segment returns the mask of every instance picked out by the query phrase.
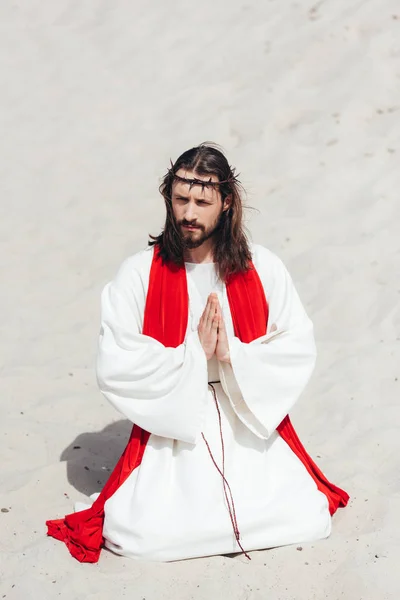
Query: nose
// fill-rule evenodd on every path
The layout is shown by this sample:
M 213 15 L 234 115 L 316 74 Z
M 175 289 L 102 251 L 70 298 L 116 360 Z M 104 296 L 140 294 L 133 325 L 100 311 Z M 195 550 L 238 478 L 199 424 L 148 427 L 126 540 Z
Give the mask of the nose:
M 185 211 L 184 216 L 185 220 L 189 222 L 195 221 L 197 218 L 196 209 L 196 205 L 193 201 L 189 201 L 186 205 L 185 207 Z

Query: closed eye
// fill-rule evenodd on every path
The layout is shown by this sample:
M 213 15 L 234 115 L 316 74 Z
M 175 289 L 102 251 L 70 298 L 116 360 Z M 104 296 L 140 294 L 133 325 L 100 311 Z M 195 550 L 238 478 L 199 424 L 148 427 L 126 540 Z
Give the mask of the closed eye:
M 187 197 L 175 196 L 175 200 L 179 202 L 183 202 L 186 203 L 190 200 Z M 211 203 L 201 199 L 199 199 L 195 202 L 199 205 L 210 205 Z

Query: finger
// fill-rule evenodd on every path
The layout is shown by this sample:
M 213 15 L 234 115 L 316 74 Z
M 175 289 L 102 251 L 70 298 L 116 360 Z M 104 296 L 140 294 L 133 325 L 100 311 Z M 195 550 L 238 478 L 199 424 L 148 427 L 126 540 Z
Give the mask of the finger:
M 218 338 L 219 342 L 223 343 L 223 344 L 227 343 L 227 335 L 223 318 L 221 317 L 220 319 L 218 331 Z
M 216 294 L 214 293 L 212 293 L 207 296 L 206 310 L 208 306 L 210 308 L 214 303 L 217 298 Z
M 198 331 L 201 332 L 202 332 L 204 327 L 202 317 L 199 321 L 198 326 Z
M 219 304 L 219 302 L 217 294 L 214 294 L 212 300 L 215 306 L 218 306 Z
M 216 304 L 214 299 L 213 299 L 210 304 L 210 307 L 207 318 L 207 325 L 211 327 L 212 321 L 214 317 L 216 314 Z
M 214 299 L 213 294 L 209 294 L 207 298 L 206 308 L 211 306 L 213 302 Z
M 209 315 L 211 311 L 211 308 L 212 306 L 210 301 L 207 301 L 207 303 L 202 315 L 203 321 L 205 325 L 207 321 L 209 319 Z
M 218 297 L 216 293 L 211 293 L 209 297 L 210 298 L 210 302 L 213 307 L 216 307 L 218 304 Z
M 199 322 L 203 321 L 204 319 L 204 317 L 205 309 L 204 309 L 200 317 Z

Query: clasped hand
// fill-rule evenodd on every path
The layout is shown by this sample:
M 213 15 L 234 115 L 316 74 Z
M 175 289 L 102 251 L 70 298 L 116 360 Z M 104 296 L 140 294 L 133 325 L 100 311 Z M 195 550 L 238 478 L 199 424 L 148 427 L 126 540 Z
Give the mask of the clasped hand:
M 230 362 L 229 348 L 225 325 L 223 318 L 222 313 L 217 294 L 213 293 L 209 295 L 206 306 L 200 319 L 198 327 L 198 333 L 201 344 L 209 361 L 215 353 L 218 360 L 225 362 Z

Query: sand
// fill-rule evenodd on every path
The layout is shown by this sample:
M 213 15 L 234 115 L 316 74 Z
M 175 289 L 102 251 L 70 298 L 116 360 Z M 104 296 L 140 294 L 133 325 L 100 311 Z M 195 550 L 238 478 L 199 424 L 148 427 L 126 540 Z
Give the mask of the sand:
M 232 600 L 388 600 L 400 597 L 398 426 L 400 381 L 400 167 L 400 8 L 396 0 L 336 0 L 316 2 L 173 2 L 38 0 L 20 3 L 5 0 L 0 7 L 0 118 L 1 122 L 0 175 L 1 377 L 1 599 L 70 599 L 195 600 L 225 598 Z M 248 224 L 252 239 L 276 252 L 286 262 L 316 329 L 319 359 L 313 379 L 291 416 L 305 444 L 327 475 L 351 494 L 349 507 L 336 513 L 331 537 L 321 542 L 252 553 L 251 563 L 241 556 L 208 558 L 167 564 L 139 563 L 104 552 L 96 565 L 82 565 L 72 559 L 63 545 L 45 536 L 44 520 L 70 513 L 74 502 L 98 491 L 122 449 L 130 428 L 98 393 L 93 369 L 98 335 L 100 291 L 124 258 L 146 245 L 148 232 L 158 233 L 164 214 L 157 188 L 171 158 L 205 139 L 222 144 L 248 191 L 248 203 L 260 212 L 249 212 Z

